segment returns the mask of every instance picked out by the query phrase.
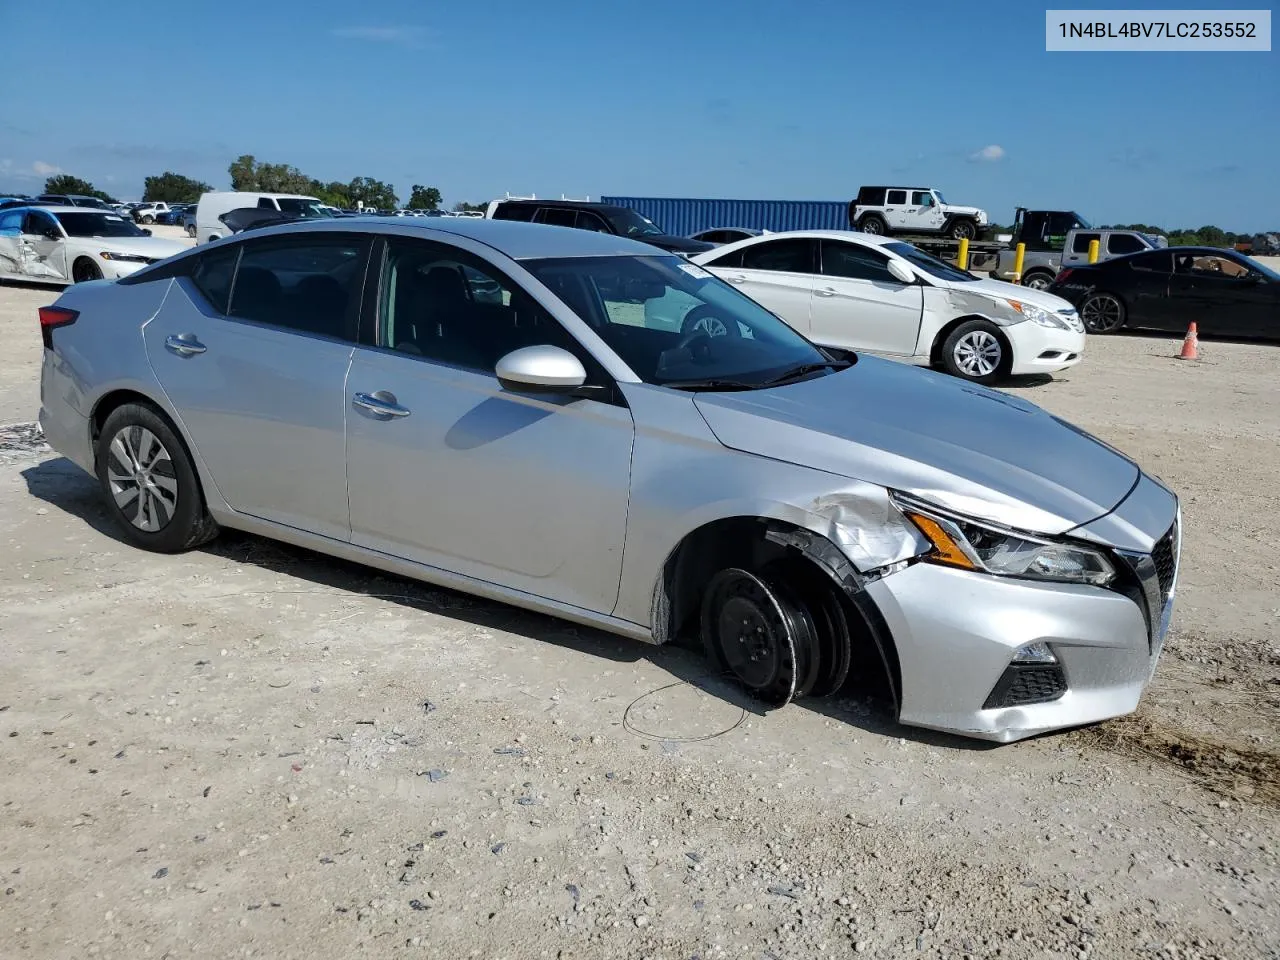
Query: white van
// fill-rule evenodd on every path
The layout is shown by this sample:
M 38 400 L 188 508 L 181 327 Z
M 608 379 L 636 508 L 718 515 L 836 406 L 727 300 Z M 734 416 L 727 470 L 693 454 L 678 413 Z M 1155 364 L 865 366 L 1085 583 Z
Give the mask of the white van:
M 206 243 L 230 235 L 231 230 L 218 218 L 232 210 L 244 208 L 264 208 L 282 211 L 306 218 L 325 218 L 332 217 L 318 198 L 302 195 L 254 192 L 216 191 L 202 194 L 199 200 L 196 213 L 196 244 Z

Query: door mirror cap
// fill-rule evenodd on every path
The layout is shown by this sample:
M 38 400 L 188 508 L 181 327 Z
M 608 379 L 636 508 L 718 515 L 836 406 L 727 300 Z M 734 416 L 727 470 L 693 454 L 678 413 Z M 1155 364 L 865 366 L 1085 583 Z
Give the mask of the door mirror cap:
M 518 349 L 507 354 L 498 361 L 495 368 L 496 376 L 503 387 L 514 392 L 568 394 L 584 385 L 587 375 L 584 366 L 574 355 L 561 348 L 550 345 L 537 345 Z
M 913 283 L 916 278 L 912 270 L 898 260 L 890 259 L 888 263 L 888 270 L 895 278 L 904 283 Z

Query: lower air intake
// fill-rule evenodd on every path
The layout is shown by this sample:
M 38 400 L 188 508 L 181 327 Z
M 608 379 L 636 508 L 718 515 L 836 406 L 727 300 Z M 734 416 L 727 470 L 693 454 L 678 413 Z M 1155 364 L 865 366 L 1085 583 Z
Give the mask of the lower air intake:
M 1067 690 L 1066 679 L 1060 664 L 1011 664 L 1002 675 L 985 702 L 983 709 L 1019 706 L 1053 701 L 1060 698 Z

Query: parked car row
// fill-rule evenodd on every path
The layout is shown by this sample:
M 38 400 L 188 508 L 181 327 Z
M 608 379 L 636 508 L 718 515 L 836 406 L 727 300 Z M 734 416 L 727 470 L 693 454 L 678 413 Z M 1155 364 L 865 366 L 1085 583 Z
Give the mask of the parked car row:
M 250 531 L 397 573 L 538 610 L 655 644 L 698 638 L 712 662 L 770 707 L 837 692 L 853 670 L 880 679 L 899 721 L 1003 742 L 1133 711 L 1160 658 L 1175 596 L 1181 529 L 1177 496 L 1114 449 L 1020 398 L 900 364 L 819 346 L 742 291 L 770 298 L 774 279 L 788 274 L 776 301 L 792 315 L 872 268 L 910 329 L 951 299 L 1000 310 L 996 331 L 1036 327 L 1066 350 L 1081 336 L 1020 307 L 893 240 L 850 233 L 753 238 L 711 250 L 707 266 L 610 232 L 488 219 L 315 217 L 189 249 L 116 282 L 72 286 L 39 315 L 44 348 L 40 422 L 52 447 L 98 479 L 109 512 L 132 544 L 165 553 L 195 548 L 224 527 Z M 850 312 L 872 301 L 849 295 Z

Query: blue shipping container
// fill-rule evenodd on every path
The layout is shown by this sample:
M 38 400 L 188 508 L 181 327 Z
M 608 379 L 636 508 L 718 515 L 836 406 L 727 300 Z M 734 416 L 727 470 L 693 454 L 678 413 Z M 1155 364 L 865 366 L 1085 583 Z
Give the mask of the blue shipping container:
M 630 207 L 651 220 L 670 235 L 685 236 L 711 228 L 737 227 L 774 231 L 810 229 L 849 230 L 849 203 L 840 201 L 789 201 L 626 197 L 604 196 L 600 202 Z

